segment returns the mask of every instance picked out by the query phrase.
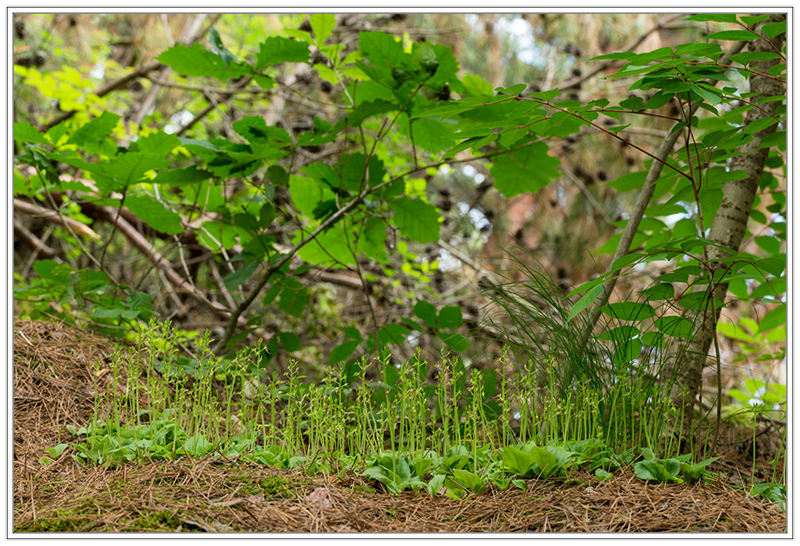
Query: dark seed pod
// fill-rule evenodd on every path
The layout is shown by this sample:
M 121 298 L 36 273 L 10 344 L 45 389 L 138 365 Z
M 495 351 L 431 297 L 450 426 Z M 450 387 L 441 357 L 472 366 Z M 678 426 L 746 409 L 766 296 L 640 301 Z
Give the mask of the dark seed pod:
M 626 162 L 628 165 L 632 165 L 635 163 L 635 159 L 634 158 L 630 156 L 626 156 Z
M 24 67 L 30 67 L 32 64 L 32 58 L 28 56 L 26 57 L 21 57 L 17 58 L 14 60 L 14 64 Z
M 440 188 L 438 191 L 442 197 L 449 197 L 451 194 L 450 190 L 446 188 Z
M 580 68 L 576 67 L 577 68 L 573 68 L 571 74 L 575 77 L 579 77 L 582 75 L 582 71 Z
M 130 85 L 130 90 L 133 92 L 139 92 L 143 90 L 144 88 L 141 82 L 137 81 L 135 81 Z
M 306 32 L 311 31 L 311 28 L 310 21 L 307 19 L 300 24 L 299 30 L 306 31 Z
M 606 171 L 601 169 L 597 173 L 597 178 L 601 181 L 606 181 L 607 179 L 607 175 Z
M 24 21 L 19 19 L 14 22 L 14 28 L 16 37 L 21 40 L 26 36 L 27 32 L 26 26 Z
M 390 19 L 393 21 L 402 21 L 406 19 L 408 15 L 409 14 L 393 14 Z
M 558 205 L 558 204 L 557 200 L 553 199 L 552 199 L 548 201 L 550 202 L 549 203 L 552 208 L 556 208 Z
M 333 89 L 333 87 L 331 83 L 327 81 L 323 80 L 321 84 L 320 89 L 325 93 L 330 93 Z
M 452 208 L 452 203 L 449 198 L 445 198 L 440 205 L 440 209 L 445 212 L 449 212 Z
M 446 82 L 443 86 L 438 96 L 439 100 L 446 101 L 450 101 L 451 91 L 449 83 Z

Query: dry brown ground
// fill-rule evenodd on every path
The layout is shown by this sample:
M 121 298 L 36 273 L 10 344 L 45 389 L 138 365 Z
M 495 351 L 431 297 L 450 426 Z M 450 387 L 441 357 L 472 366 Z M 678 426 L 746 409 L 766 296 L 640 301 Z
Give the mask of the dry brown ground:
M 525 491 L 512 487 L 504 491 L 493 489 L 460 501 L 411 491 L 397 496 L 385 493 L 380 485 L 353 475 L 316 477 L 264 467 L 244 460 L 187 460 L 133 463 L 114 468 L 81 466 L 72 461 L 70 446 L 55 463 L 45 467 L 39 461 L 46 447 L 72 440 L 64 425 L 85 426 L 92 412 L 94 395 L 91 364 L 109 355 L 114 346 L 106 339 L 56 323 L 16 321 L 14 336 L 14 532 L 381 532 L 385 533 L 418 532 L 751 532 L 786 533 L 786 511 L 730 486 L 751 470 L 730 442 L 724 458 L 711 468 L 723 476 L 709 484 L 648 484 L 634 477 L 631 469 L 617 472 L 611 481 L 599 482 L 589 473 L 576 473 L 565 479 L 529 482 Z

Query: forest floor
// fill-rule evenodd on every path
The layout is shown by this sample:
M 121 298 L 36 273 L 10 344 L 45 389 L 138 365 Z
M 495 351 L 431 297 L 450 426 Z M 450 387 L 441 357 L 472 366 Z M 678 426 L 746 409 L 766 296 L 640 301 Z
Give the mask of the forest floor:
M 747 495 L 738 485 L 749 482 L 754 467 L 731 445 L 709 469 L 718 476 L 711 483 L 679 484 L 649 484 L 635 477 L 631 468 L 615 472 L 611 481 L 600 482 L 590 473 L 576 472 L 566 477 L 528 482 L 527 490 L 489 488 L 483 493 L 458 500 L 422 492 L 386 493 L 382 485 L 351 473 L 338 476 L 309 476 L 297 471 L 278 470 L 241 459 L 206 459 L 129 463 L 112 468 L 79 465 L 69 456 L 75 449 L 69 446 L 56 461 L 46 466 L 39 462 L 47 447 L 75 440 L 64 426 L 86 426 L 94 408 L 91 364 L 113 352 L 111 341 L 55 322 L 16 321 L 14 335 L 14 389 L 13 532 L 250 532 L 273 533 L 327 532 L 434 533 L 492 532 L 565 533 L 594 532 L 736 532 L 787 533 L 787 512 L 769 501 Z M 772 468 L 759 456 L 755 475 L 768 480 Z

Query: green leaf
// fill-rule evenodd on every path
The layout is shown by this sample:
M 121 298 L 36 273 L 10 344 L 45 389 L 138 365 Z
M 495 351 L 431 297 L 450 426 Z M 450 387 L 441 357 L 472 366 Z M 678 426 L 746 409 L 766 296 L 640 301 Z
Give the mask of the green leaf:
M 240 63 L 232 63 L 228 66 L 221 57 L 207 50 L 200 43 L 195 43 L 191 48 L 181 44 L 172 47 L 157 57 L 160 62 L 169 66 L 181 75 L 201 77 L 203 76 L 212 77 L 224 82 L 231 78 L 237 78 L 245 75 L 252 74 L 252 66 Z
M 237 62 L 238 58 L 224 46 L 220 35 L 217 30 L 212 28 L 209 33 L 210 41 L 215 50 L 225 64 L 229 67 L 231 61 Z
M 401 198 L 390 203 L 390 207 L 394 212 L 392 219 L 392 223 L 397 226 L 401 233 L 408 238 L 421 243 L 428 243 L 438 241 L 439 237 L 440 221 L 439 209 L 435 206 L 417 199 Z
M 761 131 L 777 123 L 776 119 L 772 117 L 766 117 L 753 121 L 743 128 L 743 133 L 751 135 Z
M 176 213 L 165 208 L 163 204 L 151 197 L 144 195 L 129 195 L 125 201 L 125 206 L 137 215 L 138 218 L 160 232 L 170 235 L 181 233 L 185 230 L 181 223 L 181 217 Z
M 506 446 L 502 451 L 504 466 L 506 470 L 519 476 L 526 476 L 535 463 L 533 456 L 513 446 Z
M 771 39 L 782 33 L 786 32 L 786 21 L 768 23 L 763 26 L 761 30 L 767 36 Z
M 447 306 L 440 309 L 437 326 L 439 328 L 458 328 L 462 323 L 462 311 L 460 306 Z
M 349 357 L 362 341 L 363 341 L 360 333 L 356 328 L 350 327 L 345 327 L 345 341 L 340 345 L 333 349 L 330 356 L 330 363 L 334 364 L 342 361 Z
M 156 169 L 169 168 L 170 162 L 163 157 L 147 152 L 130 152 L 123 154 L 117 155 L 107 163 L 102 165 L 103 169 L 103 174 L 117 181 L 115 188 L 126 187 L 139 181 L 143 178 L 148 171 Z M 98 185 L 102 185 L 98 179 Z
M 195 184 L 211 178 L 212 174 L 206 171 L 198 169 L 195 165 L 187 168 L 165 171 L 161 172 L 150 182 L 154 184 L 166 184 L 178 186 Z
M 302 176 L 291 175 L 289 183 L 290 195 L 296 207 L 299 211 L 311 216 L 318 203 L 328 201 L 334 199 L 334 194 L 328 186 L 313 178 Z
M 309 17 L 309 21 L 313 32 L 314 32 L 315 42 L 318 47 L 322 46 L 335 28 L 336 24 L 336 20 L 334 14 L 314 14 Z
M 268 38 L 260 44 L 255 69 L 260 70 L 269 65 L 273 65 L 288 62 L 308 62 L 310 58 L 310 54 L 308 44 L 298 41 L 278 36 Z
M 292 352 L 297 351 L 302 349 L 302 345 L 301 341 L 299 337 L 293 333 L 287 332 L 278 332 L 278 336 L 281 346 L 288 352 Z
M 786 324 L 787 318 L 787 311 L 786 304 L 782 303 L 761 319 L 759 326 L 760 332 L 765 332 Z
M 756 261 L 753 265 L 758 268 L 766 271 L 777 277 L 782 275 L 786 268 L 786 255 L 782 252 L 781 254 L 768 258 L 763 259 Z
M 24 142 L 28 142 L 49 145 L 51 144 L 38 130 L 28 123 L 28 122 L 14 122 L 13 138 L 15 141 Z M 104 134 L 101 138 L 105 136 Z
M 683 19 L 683 20 L 703 22 L 737 23 L 737 18 L 736 14 L 699 14 Z
M 674 297 L 675 290 L 673 285 L 668 283 L 660 283 L 640 292 L 641 295 L 645 296 L 647 301 L 661 301 L 670 299 Z
M 597 468 L 595 471 L 595 476 L 598 480 L 603 481 L 609 481 L 613 478 L 613 474 L 601 468 Z
M 729 30 L 713 33 L 705 36 L 705 39 L 723 40 L 732 41 L 748 41 L 760 38 L 760 36 L 753 32 L 745 30 Z
M 481 477 L 469 471 L 462 469 L 453 469 L 453 481 L 477 494 L 481 492 L 484 487 L 484 483 Z
M 415 305 L 413 311 L 416 316 L 422 320 L 434 330 L 436 327 L 436 320 L 437 312 L 435 307 L 431 304 L 420 299 Z
M 99 116 L 85 124 L 72 134 L 68 141 L 71 144 L 75 144 L 80 147 L 87 148 L 91 151 L 95 149 L 98 144 L 108 136 L 120 120 L 120 116 L 107 111 L 105 111 Z
M 639 171 L 637 172 L 629 173 L 615 180 L 606 183 L 607 186 L 617 189 L 619 191 L 624 192 L 642 188 L 645 182 L 647 175 L 647 171 Z
M 139 151 L 152 153 L 158 155 L 167 155 L 182 144 L 176 135 L 166 133 L 162 131 L 158 131 L 150 134 L 136 141 L 136 145 Z
M 588 59 L 584 62 L 592 61 L 605 60 L 624 60 L 628 61 L 636 58 L 638 54 L 631 52 L 615 52 L 613 53 L 605 54 Z
M 609 304 L 600 308 L 602 312 L 619 320 L 632 321 L 637 321 L 654 317 L 656 311 L 648 304 L 633 302 L 620 302 Z
M 458 352 L 468 350 L 471 346 L 469 342 L 464 337 L 457 333 L 447 334 L 439 332 L 436 336 L 440 339 L 452 350 Z
M 228 290 L 233 290 L 251 278 L 258 266 L 258 264 L 254 262 L 250 262 L 245 264 L 237 270 L 229 274 L 223 279 L 223 283 Z
M 302 313 L 306 304 L 308 293 L 307 289 L 299 282 L 293 279 L 286 279 L 282 281 L 283 287 L 279 302 L 279 306 L 285 313 L 302 319 Z
M 559 176 L 559 170 L 560 160 L 548 154 L 549 147 L 544 142 L 537 142 L 519 150 L 500 156 L 491 169 L 491 174 L 494 179 L 494 186 L 504 197 L 508 198 L 528 192 L 534 193 L 548 185 L 551 181 Z
M 603 284 L 598 284 L 584 294 L 573 306 L 567 319 L 568 323 L 570 321 L 581 312 L 590 306 L 602 292 L 603 288 Z
M 353 127 L 357 127 L 361 125 L 363 121 L 371 117 L 398 110 L 399 105 L 378 99 L 374 101 L 360 103 L 347 117 L 347 124 Z
M 660 318 L 655 321 L 656 328 L 665 334 L 676 338 L 685 339 L 690 339 L 693 335 L 693 328 L 692 324 L 688 319 L 678 316 L 669 316 Z

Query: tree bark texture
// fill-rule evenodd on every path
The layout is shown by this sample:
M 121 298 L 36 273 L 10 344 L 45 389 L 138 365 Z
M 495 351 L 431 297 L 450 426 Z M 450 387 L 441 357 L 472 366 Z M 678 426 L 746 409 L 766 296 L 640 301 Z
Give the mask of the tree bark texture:
M 753 204 L 769 152 L 768 148 L 758 149 L 762 138 L 776 130 L 776 123 L 766 129 L 754 134 L 755 138 L 736 150 L 743 154 L 730 159 L 730 171 L 743 170 L 748 173 L 745 179 L 724 183 L 723 200 L 712 223 L 708 239 L 738 252 L 745 233 Z M 695 325 L 695 334 L 692 340 L 680 350 L 673 360 L 673 376 L 676 380 L 670 392 L 671 403 L 682 412 L 682 434 L 691 424 L 693 406 L 702 385 L 702 372 L 715 332 L 721 309 L 713 309 L 710 304 L 707 309 L 685 311 L 684 316 Z M 750 91 L 759 93 L 748 100 L 757 105 L 760 98 L 781 95 L 786 92 L 785 83 L 753 73 L 749 77 Z M 745 125 L 776 114 L 780 101 L 766 102 L 748 111 L 745 120 Z M 707 247 L 709 265 L 712 271 L 725 265 L 716 261 L 729 256 L 725 252 L 715 247 Z M 765 40 L 754 40 L 748 43 L 748 51 L 760 52 L 764 51 L 775 52 L 774 48 Z M 757 72 L 767 74 L 769 68 L 778 63 L 779 59 L 751 63 L 750 68 Z M 728 288 L 727 283 L 717 285 L 714 295 L 715 299 L 725 302 Z M 777 22 L 786 20 L 786 14 L 773 14 L 767 22 Z M 785 34 L 773 39 L 774 44 L 782 50 Z

